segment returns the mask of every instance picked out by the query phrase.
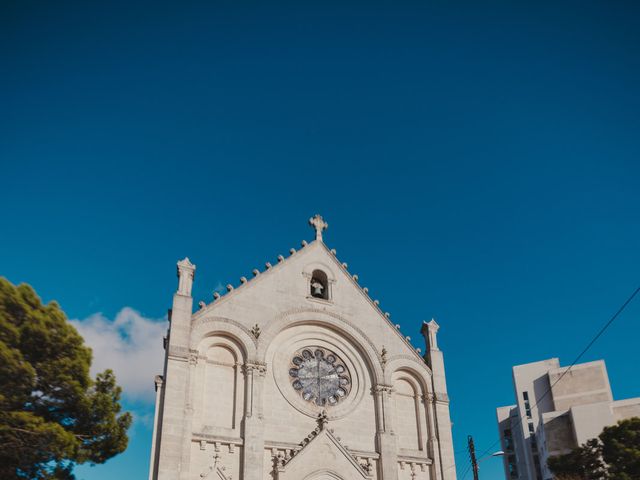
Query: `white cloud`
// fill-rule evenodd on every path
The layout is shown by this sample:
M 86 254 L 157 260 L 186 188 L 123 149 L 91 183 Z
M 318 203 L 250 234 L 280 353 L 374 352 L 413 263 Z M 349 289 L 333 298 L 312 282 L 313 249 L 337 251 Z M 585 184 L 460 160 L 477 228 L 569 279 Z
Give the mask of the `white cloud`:
M 163 363 L 163 353 L 162 342 L 168 326 L 166 319 L 147 319 L 131 308 L 125 307 L 118 313 L 113 321 L 98 313 L 90 316 L 83 320 L 70 320 L 84 338 L 86 343 L 93 350 L 92 375 L 109 368 L 115 372 L 117 383 L 123 388 L 123 392 L 129 399 L 150 402 L 154 402 L 154 376 L 162 373 Z

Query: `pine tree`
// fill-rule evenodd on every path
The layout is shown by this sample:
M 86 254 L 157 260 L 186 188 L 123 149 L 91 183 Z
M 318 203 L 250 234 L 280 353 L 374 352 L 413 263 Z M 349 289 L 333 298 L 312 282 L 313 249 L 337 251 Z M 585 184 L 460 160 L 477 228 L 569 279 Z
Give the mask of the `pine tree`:
M 17 286 L 0 277 L 0 479 L 73 479 L 73 465 L 87 462 L 102 463 L 126 449 L 128 441 L 127 431 L 131 423 L 131 414 L 121 412 L 120 400 L 121 388 L 117 386 L 113 372 L 108 369 L 92 380 L 89 373 L 92 357 L 91 352 L 55 301 L 44 306 L 31 286 L 24 284 Z

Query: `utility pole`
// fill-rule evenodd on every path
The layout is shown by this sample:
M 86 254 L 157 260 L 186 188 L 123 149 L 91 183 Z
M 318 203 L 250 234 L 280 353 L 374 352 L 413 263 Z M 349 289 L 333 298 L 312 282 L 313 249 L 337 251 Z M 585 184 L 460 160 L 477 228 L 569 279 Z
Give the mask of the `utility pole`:
M 474 480 L 479 480 L 479 470 L 475 452 L 475 449 L 473 439 L 470 434 L 468 437 L 468 449 L 474 477 Z

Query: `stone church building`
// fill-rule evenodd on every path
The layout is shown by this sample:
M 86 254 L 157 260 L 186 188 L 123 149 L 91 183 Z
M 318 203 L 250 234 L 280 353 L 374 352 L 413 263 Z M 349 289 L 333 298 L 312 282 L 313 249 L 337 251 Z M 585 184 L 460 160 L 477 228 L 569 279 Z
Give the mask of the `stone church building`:
M 200 302 L 198 310 L 193 314 L 192 288 L 196 267 L 187 258 L 177 263 L 179 282 L 169 317 L 170 326 L 165 345 L 164 375 L 156 377 L 156 408 L 149 480 L 456 480 L 443 354 L 437 343 L 438 324 L 434 321 L 421 325 L 426 344 L 425 356 L 411 344 L 358 280 L 323 242 L 322 234 L 327 225 L 318 214 L 309 221 L 316 231 L 316 239 L 269 265 L 262 271 L 254 270 L 252 280 L 242 277 L 238 287 L 228 285 L 226 295 L 215 294 L 212 303 Z

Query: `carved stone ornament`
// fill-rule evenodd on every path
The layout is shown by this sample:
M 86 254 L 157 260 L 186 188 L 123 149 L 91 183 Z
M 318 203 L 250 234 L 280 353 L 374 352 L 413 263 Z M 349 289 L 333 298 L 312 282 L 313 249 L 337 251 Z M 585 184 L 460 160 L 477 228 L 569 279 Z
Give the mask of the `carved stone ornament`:
M 381 362 L 383 367 L 385 366 L 388 360 L 387 357 L 388 352 L 387 351 L 385 347 L 383 345 L 381 353 Z
M 390 385 L 380 384 L 373 386 L 373 389 L 374 393 L 381 394 L 383 393 L 390 394 L 393 392 L 393 387 Z
M 189 356 L 188 358 L 189 364 L 194 366 L 197 365 L 198 359 L 198 352 L 196 351 L 191 351 L 189 352 Z
M 256 323 L 252 328 L 250 331 L 250 332 L 254 337 L 257 340 L 259 337 L 261 333 L 261 330 L 258 324 Z
M 253 362 L 255 363 L 245 363 L 243 366 L 245 373 L 254 372 L 255 372 L 262 376 L 266 375 L 267 367 L 265 363 L 257 362 Z

